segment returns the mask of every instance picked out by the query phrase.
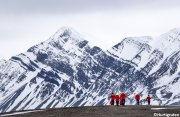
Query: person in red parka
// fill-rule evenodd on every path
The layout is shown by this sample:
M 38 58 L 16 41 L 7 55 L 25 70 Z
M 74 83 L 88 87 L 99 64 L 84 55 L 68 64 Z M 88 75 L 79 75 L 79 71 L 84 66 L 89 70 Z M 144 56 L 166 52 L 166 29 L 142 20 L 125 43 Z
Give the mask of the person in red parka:
M 119 106 L 119 102 L 120 98 L 119 95 L 117 95 L 115 96 L 116 102 L 116 106 Z
M 140 97 L 140 95 L 138 94 L 135 95 L 136 104 L 139 105 Z
M 126 96 L 123 91 L 120 95 L 120 101 L 122 102 L 120 102 L 124 107 L 125 103 L 125 98 Z
M 114 105 L 115 96 L 113 92 L 110 97 L 111 101 L 110 99 L 110 105 Z
M 148 95 L 146 99 L 146 100 L 148 103 L 148 105 L 150 105 L 150 101 L 151 97 Z

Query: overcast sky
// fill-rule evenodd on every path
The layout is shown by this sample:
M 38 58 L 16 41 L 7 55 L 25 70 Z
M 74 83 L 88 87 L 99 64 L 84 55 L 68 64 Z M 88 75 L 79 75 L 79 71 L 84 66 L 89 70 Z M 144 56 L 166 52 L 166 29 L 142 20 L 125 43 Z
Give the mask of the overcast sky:
M 26 51 L 30 47 L 43 41 L 47 39 L 57 31 L 60 27 L 65 26 L 72 27 L 80 33 L 84 35 L 90 43 L 92 45 L 100 46 L 103 49 L 107 49 L 119 42 L 125 37 L 144 36 L 157 36 L 170 30 L 174 28 L 180 28 L 180 0 L 0 0 L 0 58 L 8 59 L 12 56 Z

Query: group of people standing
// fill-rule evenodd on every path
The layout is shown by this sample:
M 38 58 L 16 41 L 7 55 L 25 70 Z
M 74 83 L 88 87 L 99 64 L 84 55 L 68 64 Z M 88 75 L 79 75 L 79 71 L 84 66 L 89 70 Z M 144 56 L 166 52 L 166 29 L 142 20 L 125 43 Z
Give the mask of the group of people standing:
M 124 92 L 123 92 L 119 95 L 115 95 L 113 92 L 110 97 L 111 101 L 110 99 L 110 105 L 114 105 L 116 101 L 116 105 L 119 106 L 119 104 L 124 106 L 125 104 L 125 100 L 126 96 Z M 140 95 L 138 94 L 135 95 L 136 104 L 139 105 L 140 99 Z M 149 94 L 146 99 L 146 100 L 148 103 L 149 106 L 150 104 L 151 96 L 150 98 Z
M 116 103 L 116 105 L 119 106 L 119 104 L 125 106 L 123 105 L 125 105 L 125 100 L 126 96 L 123 91 L 120 95 L 114 95 L 114 93 L 112 93 L 110 99 L 111 97 L 110 105 L 114 105 L 115 101 Z M 121 103 L 119 103 L 119 102 L 120 102 Z

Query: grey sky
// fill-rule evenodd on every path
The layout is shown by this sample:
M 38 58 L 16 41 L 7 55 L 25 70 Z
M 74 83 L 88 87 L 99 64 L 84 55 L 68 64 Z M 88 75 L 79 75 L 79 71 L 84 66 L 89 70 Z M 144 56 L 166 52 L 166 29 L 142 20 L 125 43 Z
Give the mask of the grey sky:
M 14 55 L 18 54 L 27 50 L 31 46 L 47 39 L 58 29 L 63 26 L 67 26 L 72 27 L 84 35 L 89 40 L 90 44 L 99 46 L 106 50 L 115 44 L 121 41 L 121 39 L 127 36 L 142 36 L 146 35 L 155 36 L 159 35 L 173 28 L 180 27 L 180 0 L 0 0 L 0 58 L 4 58 L 7 59 Z
M 124 10 L 133 9 L 140 9 L 144 10 L 141 8 L 150 9 L 163 9 L 179 7 L 180 3 L 180 1 L 178 0 L 0 0 L 1 1 L 0 8 L 0 12 L 3 14 L 14 14 L 14 15 L 18 14 L 22 14 L 26 15 L 31 14 L 60 14 L 69 13 L 88 12 L 92 12 L 117 9 L 122 9 L 120 10 L 126 9 Z

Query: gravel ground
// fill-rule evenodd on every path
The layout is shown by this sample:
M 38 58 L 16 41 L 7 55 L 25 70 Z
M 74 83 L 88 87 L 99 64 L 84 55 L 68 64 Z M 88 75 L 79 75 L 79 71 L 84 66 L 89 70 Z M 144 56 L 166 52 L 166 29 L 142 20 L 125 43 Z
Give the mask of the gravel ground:
M 112 106 L 98 106 L 94 107 L 90 106 L 92 107 L 76 107 L 68 108 L 50 109 L 43 110 L 27 113 L 26 112 L 28 111 L 18 112 L 22 114 L 20 114 L 14 115 L 7 115 L 10 114 L 16 114 L 14 113 L 5 113 L 0 115 L 0 116 L 13 117 L 156 117 L 154 116 L 159 117 L 153 114 L 159 114 L 157 113 L 166 114 L 179 114 L 179 117 L 180 117 L 180 107 L 174 107 L 166 106 L 168 107 L 160 106 L 162 107 L 156 106 L 123 106 L 125 107 L 119 106 L 120 107 Z M 167 116 L 162 116 L 165 117 Z M 21 113 L 25 113 L 23 114 Z

